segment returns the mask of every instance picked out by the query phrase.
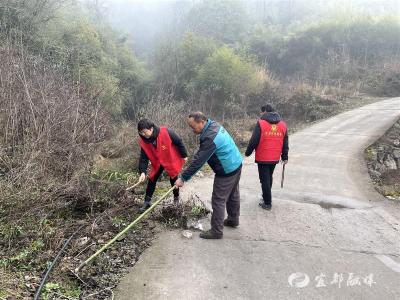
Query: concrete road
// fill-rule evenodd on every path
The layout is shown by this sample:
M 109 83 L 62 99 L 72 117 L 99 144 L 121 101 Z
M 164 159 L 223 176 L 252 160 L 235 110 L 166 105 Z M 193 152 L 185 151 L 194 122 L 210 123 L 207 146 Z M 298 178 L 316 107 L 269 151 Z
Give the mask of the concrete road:
M 136 265 L 117 287 L 115 299 L 400 299 L 400 203 L 389 202 L 375 192 L 371 184 L 363 158 L 363 150 L 382 135 L 400 116 L 400 98 L 394 98 L 350 111 L 314 125 L 290 137 L 290 151 L 284 189 L 280 188 L 281 165 L 276 169 L 273 193 L 273 209 L 269 212 L 257 207 L 261 193 L 256 165 L 251 157 L 245 161 L 241 182 L 241 212 L 240 225 L 238 229 L 225 228 L 223 240 L 201 240 L 196 232 L 191 240 L 184 238 L 179 231 L 171 231 L 160 234 L 153 246 L 146 250 Z M 186 193 L 195 192 L 200 198 L 209 202 L 211 196 L 212 178 L 200 178 L 185 187 Z M 209 226 L 207 219 L 204 226 Z

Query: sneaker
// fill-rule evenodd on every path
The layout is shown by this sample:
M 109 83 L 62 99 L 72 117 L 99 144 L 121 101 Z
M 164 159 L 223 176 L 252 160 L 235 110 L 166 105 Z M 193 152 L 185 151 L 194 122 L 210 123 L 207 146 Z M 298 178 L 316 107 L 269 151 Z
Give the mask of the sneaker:
M 179 196 L 174 196 L 174 197 L 173 201 L 174 205 L 178 205 L 180 201 L 180 196 L 178 195 Z
M 268 205 L 263 202 L 260 202 L 259 205 L 260 207 L 266 210 L 271 210 L 272 206 L 273 205 Z
M 231 227 L 235 227 L 239 226 L 239 222 L 237 220 L 236 222 L 232 220 L 226 219 L 224 221 L 224 226 Z
M 223 235 L 218 235 L 214 233 L 210 230 L 202 232 L 201 232 L 199 236 L 201 237 L 199 238 L 208 239 L 222 239 Z
M 143 206 L 138 210 L 142 213 L 148 209 L 151 205 L 151 202 L 149 201 L 145 201 L 143 205 Z

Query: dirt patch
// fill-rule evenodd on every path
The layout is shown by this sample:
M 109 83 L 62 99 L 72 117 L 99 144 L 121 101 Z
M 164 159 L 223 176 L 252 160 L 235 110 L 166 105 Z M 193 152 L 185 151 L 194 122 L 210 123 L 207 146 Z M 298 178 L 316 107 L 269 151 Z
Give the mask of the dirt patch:
M 54 258 L 65 241 L 79 226 L 84 225 L 66 249 L 59 263 L 52 272 L 42 293 L 42 299 L 104 299 L 113 296 L 113 289 L 128 269 L 134 265 L 143 251 L 150 246 L 156 234 L 165 228 L 188 228 L 208 212 L 201 200 L 193 196 L 178 205 L 174 205 L 171 197 L 160 203 L 153 212 L 113 245 L 77 274 L 72 271 L 79 265 L 140 215 L 139 210 L 142 204 L 142 197 L 131 193 L 124 193 L 124 187 L 114 183 L 107 187 L 107 194 L 112 190 L 115 197 L 111 203 L 91 203 L 84 197 L 73 197 L 72 193 L 67 196 L 72 198 L 70 207 L 60 214 L 60 218 L 57 225 L 53 222 L 55 232 L 46 239 L 38 235 L 34 238 L 43 240 L 44 245 L 32 243 L 21 252 L 11 253 L 5 240 L 0 244 L 0 261 L 2 265 L 0 272 L 2 280 L 0 284 L 0 299 L 32 299 L 49 264 Z M 169 183 L 160 183 L 158 194 L 162 194 Z M 90 210 L 95 213 L 89 215 Z M 51 242 L 51 246 L 46 245 Z
M 376 142 L 365 150 L 365 156 L 370 176 L 374 183 L 374 185 L 377 191 L 389 199 L 400 201 L 400 119 L 385 134 Z
M 397 170 L 389 170 L 382 174 L 382 183 L 386 185 L 391 185 L 400 184 L 400 169 L 395 169 Z

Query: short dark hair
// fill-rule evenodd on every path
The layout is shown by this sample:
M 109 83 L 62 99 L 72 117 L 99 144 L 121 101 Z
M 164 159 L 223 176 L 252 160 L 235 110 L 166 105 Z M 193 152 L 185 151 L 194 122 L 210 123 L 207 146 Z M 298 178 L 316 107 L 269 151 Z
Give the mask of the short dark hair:
M 199 111 L 191 113 L 190 113 L 188 117 L 191 118 L 192 118 L 196 121 L 194 122 L 206 121 L 209 119 L 201 112 Z
M 263 112 L 274 112 L 275 110 L 275 109 L 271 104 L 267 104 L 263 106 L 262 105 L 261 110 Z
M 144 118 L 146 119 L 141 119 L 138 123 L 137 127 L 138 131 L 142 131 L 144 129 L 150 129 L 154 127 L 155 126 L 153 122 L 148 119 Z

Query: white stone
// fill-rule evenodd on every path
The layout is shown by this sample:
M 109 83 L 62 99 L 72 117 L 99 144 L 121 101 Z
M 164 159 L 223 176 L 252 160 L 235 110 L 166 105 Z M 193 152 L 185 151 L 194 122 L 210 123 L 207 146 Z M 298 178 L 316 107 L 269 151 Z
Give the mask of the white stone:
M 392 170 L 397 169 L 397 165 L 395 160 L 390 156 L 387 156 L 387 157 L 384 162 L 385 166 L 390 170 Z
M 395 159 L 399 159 L 400 157 L 400 149 L 395 149 L 393 152 L 393 156 Z
M 188 230 L 184 230 L 183 232 L 182 230 L 182 234 L 185 238 L 190 239 L 193 237 L 193 233 L 192 232 Z

